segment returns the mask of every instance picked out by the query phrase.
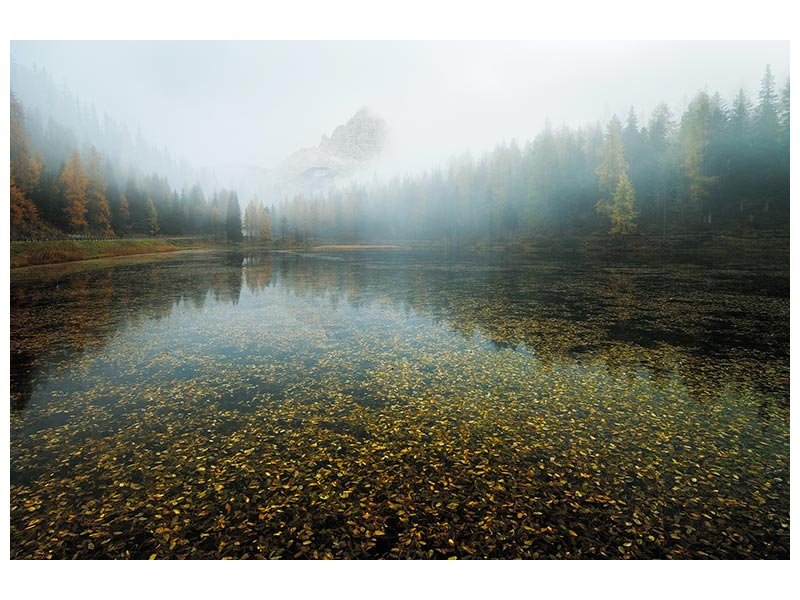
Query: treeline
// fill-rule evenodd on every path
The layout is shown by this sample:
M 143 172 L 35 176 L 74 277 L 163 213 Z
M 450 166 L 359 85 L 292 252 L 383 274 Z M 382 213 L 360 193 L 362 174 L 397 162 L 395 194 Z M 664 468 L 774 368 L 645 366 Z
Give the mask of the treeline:
M 788 227 L 789 195 L 789 80 L 778 89 L 771 69 L 767 67 L 755 102 L 742 90 L 728 103 L 719 93 L 698 92 L 678 119 L 665 103 L 658 106 L 644 124 L 631 108 L 624 122 L 615 115 L 603 130 L 599 124 L 577 129 L 547 127 L 522 149 L 516 142 L 504 143 L 476 162 L 468 154 L 453 161 L 448 168 L 369 187 L 355 185 L 316 196 L 297 195 L 280 203 L 274 216 L 275 236 L 283 239 L 392 240 L 434 240 L 461 241 L 522 239 L 538 234 L 607 232 L 621 237 L 636 231 L 655 233 L 765 227 Z
M 63 235 L 108 237 L 136 235 L 195 235 L 230 241 L 242 241 L 243 222 L 237 191 L 223 189 L 215 190 L 207 199 L 199 185 L 178 191 L 171 188 L 167 179 L 154 173 L 143 177 L 130 170 L 125 177 L 120 177 L 116 168 L 91 145 L 82 153 L 66 144 L 61 147 L 59 166 L 54 170 L 44 156 L 45 149 L 52 158 L 59 155 L 55 147 L 32 148 L 26 128 L 24 108 L 12 94 L 11 99 L 10 128 L 11 189 L 10 196 L 11 233 L 13 239 L 36 237 L 58 237 Z M 253 197 L 247 208 L 248 235 L 253 238 L 269 238 L 271 234 L 269 209 Z
M 74 148 L 85 154 L 92 144 L 119 174 L 134 165 L 142 173 L 158 173 L 169 178 L 174 186 L 191 188 L 197 182 L 203 190 L 218 188 L 211 173 L 193 168 L 188 162 L 171 156 L 168 150 L 147 140 L 138 128 L 129 129 L 127 125 L 103 111 L 98 112 L 94 104 L 83 101 L 65 85 L 58 85 L 46 69 L 16 63 L 12 55 L 10 69 L 11 88 L 17 99 L 25 108 L 26 129 L 31 146 L 40 150 L 50 171 L 57 171 Z
M 623 122 L 615 115 L 604 128 L 598 124 L 576 129 L 546 127 L 522 148 L 516 142 L 504 143 L 475 162 L 468 154 L 452 161 L 448 168 L 368 186 L 355 185 L 312 196 L 299 194 L 291 198 L 269 198 L 271 206 L 254 196 L 242 212 L 237 192 L 218 188 L 207 197 L 199 185 L 177 191 L 159 174 L 142 176 L 133 168 L 124 169 L 89 145 L 79 152 L 67 130 L 53 123 L 43 148 L 30 143 L 22 104 L 11 95 L 11 238 L 51 235 L 198 235 L 239 242 L 242 238 L 308 243 L 313 240 L 360 241 L 407 240 L 461 242 L 523 240 L 540 234 L 591 233 L 602 232 L 621 237 L 635 232 L 656 233 L 788 227 L 790 99 L 789 80 L 779 88 L 767 66 L 757 98 L 752 101 L 742 89 L 729 103 L 718 93 L 698 92 L 678 118 L 665 103 L 657 107 L 643 125 L 632 108 Z

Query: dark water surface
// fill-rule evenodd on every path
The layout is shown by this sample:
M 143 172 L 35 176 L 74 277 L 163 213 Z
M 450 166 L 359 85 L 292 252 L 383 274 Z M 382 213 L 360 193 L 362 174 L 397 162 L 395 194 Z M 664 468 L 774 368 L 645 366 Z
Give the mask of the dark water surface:
M 395 250 L 322 255 L 197 253 L 14 270 L 11 281 L 11 556 L 15 558 L 216 558 L 220 557 L 469 558 L 789 558 L 789 265 L 627 264 L 587 260 L 428 255 Z

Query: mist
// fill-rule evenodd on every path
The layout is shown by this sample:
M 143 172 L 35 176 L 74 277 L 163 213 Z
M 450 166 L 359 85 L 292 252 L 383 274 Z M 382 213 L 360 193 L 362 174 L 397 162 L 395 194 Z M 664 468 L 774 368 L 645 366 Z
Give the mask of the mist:
M 10 69 L 10 395 L 10 557 L 21 559 L 264 559 L 787 560 L 790 554 L 790 91 L 788 42 L 12 42 Z M 484 577 L 487 596 L 503 595 L 495 580 Z M 709 25 L 669 5 L 684 21 Z M 494 4 L 485 14 L 509 16 Z
M 44 69 L 56 82 L 95 110 L 127 125 L 133 136 L 138 129 L 151 145 L 167 149 L 173 158 L 215 173 L 221 185 L 236 185 L 248 168 L 271 169 L 298 149 L 311 147 L 366 106 L 386 120 L 388 134 L 381 160 L 370 165 L 369 173 L 384 178 L 395 174 L 414 173 L 440 165 L 467 151 L 478 157 L 502 141 L 514 139 L 521 143 L 534 138 L 548 120 L 553 124 L 573 127 L 599 122 L 604 125 L 613 114 L 625 115 L 631 106 L 644 118 L 662 101 L 679 114 L 697 89 L 716 90 L 729 99 L 741 87 L 752 94 L 767 63 L 780 83 L 788 77 L 788 42 L 143 42 L 18 42 L 11 42 L 12 63 Z

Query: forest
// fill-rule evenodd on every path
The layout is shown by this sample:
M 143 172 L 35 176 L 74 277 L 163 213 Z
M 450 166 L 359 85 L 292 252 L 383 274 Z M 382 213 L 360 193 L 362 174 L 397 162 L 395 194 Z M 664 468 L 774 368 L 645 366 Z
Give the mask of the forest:
M 47 123 L 26 118 L 26 109 L 11 91 L 11 239 L 75 237 L 162 236 L 201 236 L 219 241 L 266 240 L 276 244 L 321 241 L 423 241 L 457 243 L 524 241 L 543 235 L 605 234 L 617 238 L 639 234 L 666 235 L 698 232 L 788 228 L 789 182 L 790 80 L 779 85 L 767 65 L 756 98 L 751 99 L 742 88 L 730 101 L 717 92 L 697 91 L 679 116 L 662 102 L 643 123 L 633 108 L 621 119 L 615 114 L 604 127 L 597 123 L 575 129 L 547 124 L 534 139 L 521 145 L 515 140 L 504 142 L 476 160 L 469 153 L 452 159 L 447 167 L 372 183 L 350 182 L 317 194 L 295 194 L 290 197 L 254 196 L 241 203 L 236 191 L 196 184 L 175 189 L 164 174 L 145 173 L 101 153 L 93 144 L 79 144 L 75 132 L 51 118 Z

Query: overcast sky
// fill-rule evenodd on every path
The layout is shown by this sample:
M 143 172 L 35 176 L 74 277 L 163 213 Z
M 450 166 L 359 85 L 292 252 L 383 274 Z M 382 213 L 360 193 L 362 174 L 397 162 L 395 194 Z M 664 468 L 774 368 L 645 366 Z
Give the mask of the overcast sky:
M 554 125 L 578 126 L 597 119 L 604 123 L 615 111 L 623 118 L 631 104 L 644 118 L 662 100 L 679 112 L 698 89 L 719 92 L 730 99 L 741 86 L 755 96 L 766 64 L 771 64 L 780 86 L 789 74 L 789 45 L 783 42 L 712 42 L 103 42 L 11 42 L 11 56 L 18 64 L 43 66 L 58 83 L 64 83 L 85 102 L 94 102 L 98 110 L 141 130 L 150 142 L 167 146 L 173 156 L 187 158 L 194 166 L 254 165 L 271 168 L 296 149 L 317 144 L 322 134 L 328 134 L 365 105 L 386 118 L 390 133 L 389 157 L 404 170 L 419 170 L 469 149 L 477 156 L 503 140 L 515 138 L 521 143 L 534 137 L 548 117 Z

